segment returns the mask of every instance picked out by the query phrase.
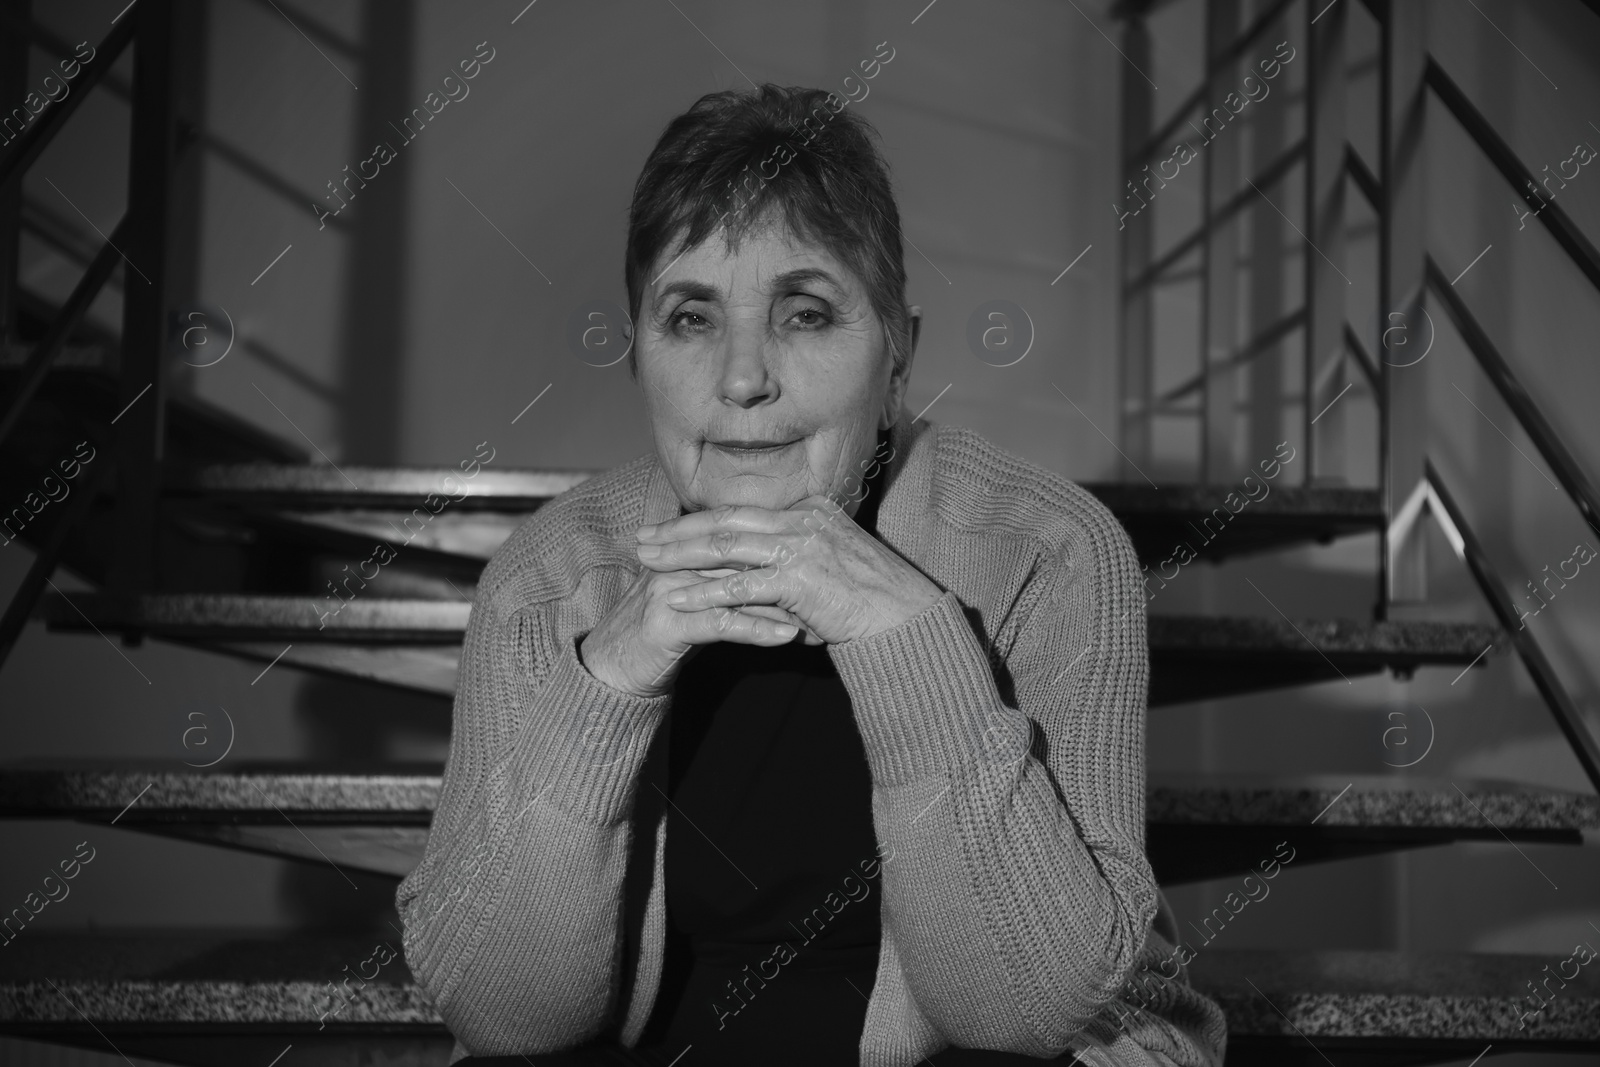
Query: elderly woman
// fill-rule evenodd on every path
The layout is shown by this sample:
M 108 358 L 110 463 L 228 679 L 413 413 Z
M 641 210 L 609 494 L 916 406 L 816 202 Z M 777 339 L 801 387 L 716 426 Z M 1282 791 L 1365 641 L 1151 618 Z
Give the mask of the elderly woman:
M 1225 1035 L 1220 1010 L 1188 985 L 1143 847 L 1145 622 L 1138 564 L 1123 529 L 1088 492 L 963 430 L 910 420 L 903 408 L 921 314 L 907 303 L 897 207 L 869 126 L 829 93 L 769 86 L 705 96 L 666 128 L 636 183 L 627 241 L 626 282 L 635 323 L 631 366 L 649 413 L 655 451 L 562 493 L 516 532 L 486 566 L 466 635 L 449 760 L 425 858 L 398 890 L 408 964 L 467 1055 L 520 1063 L 959 1065 L 1067 1060 L 1152 1067 L 1220 1065 Z

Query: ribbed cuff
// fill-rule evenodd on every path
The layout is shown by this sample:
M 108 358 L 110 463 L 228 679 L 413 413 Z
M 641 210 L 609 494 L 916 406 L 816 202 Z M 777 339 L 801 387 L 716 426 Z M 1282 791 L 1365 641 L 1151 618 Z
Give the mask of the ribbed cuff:
M 874 780 L 894 785 L 978 761 L 1013 764 L 1026 753 L 1030 723 L 1022 713 L 1002 705 L 986 655 L 954 592 L 947 592 L 931 606 L 900 625 L 867 637 L 829 646 L 830 656 L 850 696 Z
M 578 637 L 560 644 L 549 673 L 531 700 L 513 758 L 523 772 L 529 804 L 537 797 L 581 818 L 607 825 L 623 817 L 655 733 L 664 720 L 671 696 L 643 698 L 617 690 L 591 675 L 578 658 Z

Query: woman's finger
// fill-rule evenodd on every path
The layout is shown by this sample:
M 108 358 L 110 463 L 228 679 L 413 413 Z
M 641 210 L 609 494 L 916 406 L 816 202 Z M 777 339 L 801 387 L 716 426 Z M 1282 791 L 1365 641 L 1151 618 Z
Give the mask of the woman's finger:
M 636 539 L 642 543 L 660 543 L 709 535 L 723 529 L 748 532 L 778 532 L 784 529 L 787 521 L 783 513 L 755 506 L 726 505 L 694 512 L 650 526 L 640 527 L 636 532 Z
M 654 571 L 738 569 L 770 570 L 790 564 L 800 551 L 791 535 L 720 530 L 712 534 L 671 541 L 637 545 L 636 553 L 643 566 Z
M 803 643 L 809 646 L 818 646 L 825 643 L 796 615 L 776 605 L 756 604 L 745 604 L 734 610 L 746 614 L 751 614 L 796 626 L 800 631 Z
M 788 623 L 804 629 L 804 623 L 792 613 L 776 605 L 760 604 L 746 604 L 734 610 L 779 622 Z
M 684 615 L 685 638 L 696 645 L 722 641 L 770 646 L 786 644 L 794 639 L 801 629 L 798 625 L 729 608 L 718 608 Z
M 681 587 L 667 594 L 663 599 L 667 605 L 680 612 L 696 612 L 714 608 L 737 608 L 752 605 L 780 605 L 790 584 L 781 572 L 773 574 L 756 570 L 746 570 L 723 578 Z

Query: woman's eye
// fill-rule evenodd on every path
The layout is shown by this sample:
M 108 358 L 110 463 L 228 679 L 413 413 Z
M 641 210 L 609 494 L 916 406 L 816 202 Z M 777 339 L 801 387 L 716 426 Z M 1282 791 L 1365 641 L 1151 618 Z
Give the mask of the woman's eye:
M 702 332 L 711 325 L 703 316 L 691 311 L 678 311 L 671 317 L 670 324 L 676 332 Z
M 791 322 L 804 328 L 813 329 L 826 325 L 830 320 L 824 312 L 813 308 L 803 308 L 795 313 L 791 318 Z

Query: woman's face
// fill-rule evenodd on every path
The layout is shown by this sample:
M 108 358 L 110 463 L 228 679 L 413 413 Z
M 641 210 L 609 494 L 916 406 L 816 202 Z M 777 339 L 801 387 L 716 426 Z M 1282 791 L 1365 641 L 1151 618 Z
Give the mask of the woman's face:
M 637 339 L 638 373 L 661 462 L 686 512 L 733 504 L 783 510 L 814 494 L 833 493 L 852 515 L 879 429 L 892 426 L 904 395 L 907 373 L 894 374 L 883 321 L 872 309 L 864 283 L 826 250 L 794 238 L 781 223 L 749 230 L 737 251 L 728 253 L 721 230 L 672 260 L 664 252 L 642 299 Z

